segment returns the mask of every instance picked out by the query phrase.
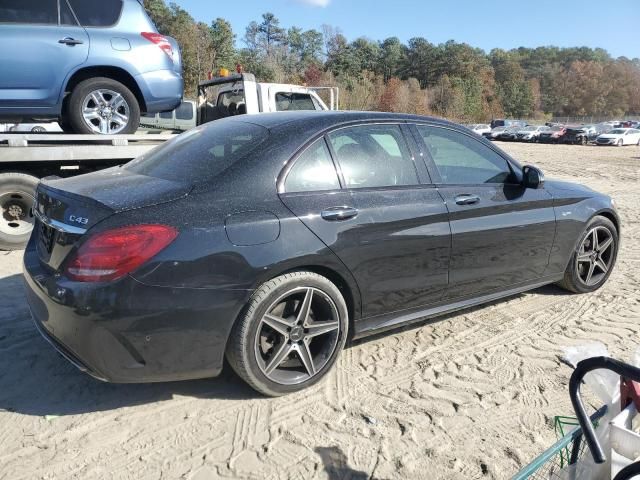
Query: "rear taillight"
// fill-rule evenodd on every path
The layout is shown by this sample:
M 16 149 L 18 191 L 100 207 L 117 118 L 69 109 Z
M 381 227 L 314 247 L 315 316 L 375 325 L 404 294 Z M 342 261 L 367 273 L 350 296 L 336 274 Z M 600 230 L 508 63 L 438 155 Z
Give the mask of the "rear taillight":
M 99 282 L 115 280 L 135 270 L 170 244 L 178 235 L 177 230 L 170 226 L 149 224 L 123 227 L 98 233 L 90 237 L 77 251 L 66 265 L 65 273 L 70 279 L 83 282 Z
M 173 60 L 173 49 L 168 39 L 164 36 L 158 33 L 152 32 L 142 32 L 141 34 L 143 37 L 156 45 L 169 56 L 169 58 Z

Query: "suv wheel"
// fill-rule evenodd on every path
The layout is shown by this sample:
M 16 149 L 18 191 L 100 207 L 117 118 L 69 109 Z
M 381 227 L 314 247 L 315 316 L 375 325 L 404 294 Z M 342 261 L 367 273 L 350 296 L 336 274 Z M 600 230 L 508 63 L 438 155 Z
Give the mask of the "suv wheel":
M 128 88 L 119 82 L 106 78 L 92 78 L 79 83 L 72 92 L 69 99 L 68 110 L 69 122 L 75 132 L 86 134 L 132 134 L 139 128 L 140 114 L 140 108 L 136 98 Z
M 235 324 L 229 339 L 226 355 L 230 364 L 237 374 L 257 391 L 269 396 L 279 396 L 306 388 L 316 383 L 331 369 L 346 341 L 348 330 L 348 315 L 346 305 L 338 288 L 326 278 L 312 272 L 300 271 L 279 276 L 263 284 L 256 290 L 244 312 Z

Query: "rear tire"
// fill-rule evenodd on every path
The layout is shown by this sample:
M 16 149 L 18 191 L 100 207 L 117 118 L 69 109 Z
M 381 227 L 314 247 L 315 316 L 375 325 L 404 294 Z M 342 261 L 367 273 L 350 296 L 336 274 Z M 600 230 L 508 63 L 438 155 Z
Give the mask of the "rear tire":
M 140 107 L 136 98 L 130 90 L 120 82 L 107 78 L 92 78 L 79 83 L 70 94 L 67 111 L 69 124 L 76 133 L 87 134 L 132 134 L 139 128 L 140 118 Z M 94 111 L 89 114 L 85 113 L 85 106 L 87 111 Z
M 576 293 L 587 293 L 595 291 L 602 287 L 609 277 L 614 268 L 617 257 L 619 242 L 618 232 L 615 226 L 608 218 L 601 216 L 594 216 L 587 224 L 565 271 L 564 278 L 558 285 L 567 290 Z M 588 272 L 590 266 L 589 253 L 584 246 L 588 247 L 591 242 L 588 237 L 593 234 L 593 230 L 597 230 L 596 234 L 599 238 L 600 246 L 604 246 L 604 240 L 608 235 L 612 240 L 611 245 L 597 258 L 608 266 L 607 271 L 603 273 L 601 268 L 597 266 L 591 272 L 598 277 L 590 277 L 594 283 L 587 282 L 584 277 Z M 586 258 L 582 261 L 579 257 Z
M 0 177 L 0 250 L 15 250 L 24 248 L 30 237 L 34 221 L 32 209 L 35 202 L 35 191 L 40 179 L 30 175 L 21 173 L 2 173 Z
M 344 346 L 348 332 L 348 311 L 342 295 L 337 287 L 326 278 L 312 272 L 300 271 L 282 275 L 264 283 L 256 290 L 231 332 L 226 351 L 227 360 L 237 374 L 255 390 L 265 395 L 275 397 L 302 390 L 320 381 L 332 367 Z M 307 298 L 309 307 L 304 315 Z

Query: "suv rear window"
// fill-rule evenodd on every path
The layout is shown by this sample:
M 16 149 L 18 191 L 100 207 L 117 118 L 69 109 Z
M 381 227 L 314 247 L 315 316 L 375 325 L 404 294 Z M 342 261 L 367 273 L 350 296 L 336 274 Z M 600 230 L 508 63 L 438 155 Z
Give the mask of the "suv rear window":
M 315 101 L 310 94 L 296 93 L 284 93 L 280 92 L 275 95 L 276 105 L 276 111 L 316 110 L 318 109 Z
M 258 149 L 268 137 L 269 133 L 266 128 L 254 124 L 232 121 L 234 122 L 210 123 L 190 130 L 125 165 L 127 170 L 140 174 L 188 184 L 194 184 L 213 179 L 237 162 Z
M 0 0 L 0 23 L 42 24 L 58 24 L 57 0 Z
M 81 25 L 85 27 L 107 27 L 115 25 L 120 16 L 123 5 L 122 0 L 100 0 L 100 2 L 91 2 L 84 0 L 68 0 L 77 17 Z

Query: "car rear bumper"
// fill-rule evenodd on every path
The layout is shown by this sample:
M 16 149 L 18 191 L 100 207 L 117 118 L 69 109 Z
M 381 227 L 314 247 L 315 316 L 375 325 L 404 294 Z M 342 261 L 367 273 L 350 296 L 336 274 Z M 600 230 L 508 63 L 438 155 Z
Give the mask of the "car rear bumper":
M 172 70 L 158 70 L 137 75 L 135 79 L 140 88 L 146 103 L 146 113 L 154 113 L 172 110 L 178 107 L 182 101 L 184 88 L 182 75 Z
M 81 370 L 103 381 L 122 383 L 158 382 L 211 377 L 217 376 L 222 369 L 227 339 L 244 292 L 221 290 L 178 289 L 145 285 L 130 277 L 108 284 L 92 284 L 72 282 L 44 269 L 31 242 L 25 253 L 24 272 L 27 300 L 37 329 L 63 356 Z

